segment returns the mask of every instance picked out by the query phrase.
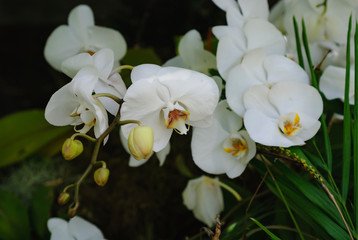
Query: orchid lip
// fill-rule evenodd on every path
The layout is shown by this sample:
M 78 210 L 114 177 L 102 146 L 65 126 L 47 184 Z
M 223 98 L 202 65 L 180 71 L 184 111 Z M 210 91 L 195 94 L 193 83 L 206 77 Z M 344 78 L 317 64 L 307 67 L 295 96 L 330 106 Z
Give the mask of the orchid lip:
M 298 114 L 293 112 L 291 112 L 283 116 L 279 119 L 279 125 L 281 132 L 288 136 L 293 136 L 297 134 L 302 128 L 302 127 L 300 123 L 300 118 Z
M 240 138 L 232 137 L 230 137 L 225 140 L 223 144 L 223 148 L 226 153 L 228 153 L 237 158 L 239 158 L 247 152 L 248 148 L 245 140 Z

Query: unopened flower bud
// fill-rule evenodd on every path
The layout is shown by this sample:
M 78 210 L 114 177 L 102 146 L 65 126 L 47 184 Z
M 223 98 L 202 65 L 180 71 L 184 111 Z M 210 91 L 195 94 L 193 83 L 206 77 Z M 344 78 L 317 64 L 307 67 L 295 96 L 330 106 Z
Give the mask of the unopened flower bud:
M 97 184 L 97 185 L 102 186 L 103 186 L 107 183 L 108 179 L 110 173 L 108 169 L 106 168 L 100 167 L 102 168 L 98 168 L 95 172 L 94 175 L 94 179 Z
M 68 217 L 71 218 L 72 218 L 76 215 L 78 207 L 79 207 L 79 202 L 76 202 L 74 205 L 74 206 L 69 207 L 68 212 Z
M 152 128 L 148 126 L 138 126 L 134 128 L 133 128 L 130 133 L 128 139 L 128 145 L 130 152 L 135 159 L 139 160 L 147 158 L 152 154 L 153 150 L 154 135 L 153 132 Z
M 70 138 L 68 138 L 64 143 L 62 149 L 62 153 L 65 160 L 71 160 L 75 158 L 80 155 L 83 151 L 83 146 L 82 142 L 78 140 L 74 140 Z
M 66 192 L 61 192 L 61 194 L 59 195 L 57 200 L 59 205 L 63 205 L 67 203 L 68 202 L 70 198 L 70 194 Z

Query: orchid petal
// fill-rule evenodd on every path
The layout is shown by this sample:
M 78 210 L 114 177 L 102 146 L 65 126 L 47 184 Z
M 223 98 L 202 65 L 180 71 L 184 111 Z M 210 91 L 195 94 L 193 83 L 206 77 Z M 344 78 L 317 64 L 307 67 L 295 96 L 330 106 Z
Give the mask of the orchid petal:
M 317 119 L 321 116 L 323 109 L 323 102 L 319 93 L 316 89 L 309 85 L 299 82 L 287 81 L 283 81 L 277 83 L 272 87 L 268 96 L 269 100 L 276 108 L 280 115 L 284 115 L 290 112 L 304 113 L 310 116 L 315 119 Z
M 153 79 L 161 68 L 160 66 L 152 64 L 144 64 L 134 67 L 131 73 L 131 77 L 132 83 L 135 83 L 137 81 L 147 79 Z
M 102 80 L 106 81 L 112 70 L 113 69 L 114 55 L 112 50 L 108 48 L 104 48 L 97 52 L 93 55 L 93 63 L 96 67 L 99 73 L 99 76 Z
M 309 84 L 309 78 L 306 72 L 295 62 L 286 57 L 279 55 L 268 55 L 264 61 L 264 66 L 267 72 L 267 82 L 271 83 L 275 82 L 284 81 L 293 81 L 302 82 L 308 84 Z
M 269 8 L 268 1 L 266 0 L 238 0 L 239 5 L 244 17 L 247 19 L 248 18 L 261 18 L 267 20 L 269 15 Z
M 68 223 L 64 220 L 60 218 L 50 218 L 47 223 L 48 228 L 51 233 L 51 237 L 50 240 L 75 240 L 75 239 L 70 232 L 68 225 Z
M 167 61 L 163 64 L 164 67 L 171 66 L 184 68 L 188 68 L 190 67 L 186 64 L 181 56 L 176 56 L 172 58 Z
M 321 77 L 319 85 L 319 89 L 323 92 L 326 98 L 330 100 L 333 99 L 338 98 L 344 101 L 345 78 L 345 69 L 343 68 L 332 66 L 330 66 L 326 68 Z M 354 84 L 354 71 L 352 68 L 350 71 L 350 89 L 355 89 L 353 88 Z M 350 101 L 349 103 L 354 105 L 354 101 Z
M 156 155 L 159 161 L 159 165 L 162 166 L 164 163 L 168 154 L 170 153 L 170 144 L 168 141 L 168 144 L 161 150 L 156 153 Z
M 216 216 L 223 210 L 224 206 L 222 193 L 218 183 L 214 185 L 210 182 L 208 183 L 204 181 L 202 184 L 207 186 L 201 187 L 197 189 L 198 193 L 198 201 L 200 204 L 193 210 L 194 216 L 205 223 L 209 226 L 213 226 L 216 222 Z M 217 181 L 219 179 L 214 179 Z
M 267 21 L 262 19 L 254 19 L 247 21 L 243 28 L 245 35 L 247 39 L 247 49 L 252 50 L 256 48 L 264 48 L 268 54 L 277 54 L 284 55 L 286 48 L 286 44 L 283 36 L 281 32 L 273 25 Z
M 135 159 L 131 154 L 129 161 L 129 166 L 132 167 L 138 167 L 146 163 L 152 155 L 151 155 L 147 158 L 139 160 Z
M 123 98 L 125 94 L 127 89 L 125 84 L 120 74 L 116 73 L 114 73 L 109 76 L 109 77 L 105 82 L 110 85 L 114 87 L 118 92 L 120 94 L 119 97 L 122 98 Z
M 266 115 L 274 119 L 279 117 L 279 115 L 277 111 L 274 106 L 272 106 L 268 99 L 268 97 L 270 93 L 270 91 L 268 87 L 263 85 L 257 85 L 250 87 L 244 94 L 243 99 L 244 105 L 247 111 L 251 109 L 259 110 L 260 111 Z
M 68 23 L 70 28 L 74 30 L 78 35 L 78 37 L 83 41 L 81 42 L 86 42 L 87 40 L 87 35 L 86 30 L 89 26 L 93 26 L 94 24 L 94 20 L 93 13 L 90 7 L 86 5 L 80 5 L 71 10 L 71 11 L 68 17 Z
M 72 78 L 78 73 L 78 71 L 86 66 L 91 65 L 93 64 L 93 60 L 91 55 L 88 53 L 81 53 L 76 55 L 75 55 L 66 59 L 62 64 L 61 69 L 63 73 Z
M 178 50 L 179 54 L 188 65 L 195 65 L 195 61 L 197 58 L 196 54 L 195 56 L 196 50 L 201 50 L 203 49 L 203 45 L 200 34 L 197 30 L 193 29 L 185 34 L 181 40 L 179 44 Z
M 115 62 L 122 58 L 125 54 L 127 49 L 127 45 L 125 40 L 121 33 L 115 30 L 109 28 L 96 26 L 91 26 L 87 29 L 88 37 L 88 46 L 91 48 L 95 48 L 93 49 L 86 49 L 88 50 L 92 50 L 96 51 L 99 49 L 105 48 L 109 48 L 113 50 L 114 58 Z
M 218 121 L 214 120 L 211 126 L 207 128 L 194 128 L 192 137 L 191 146 L 193 159 L 195 163 L 199 168 L 208 173 L 213 174 L 222 174 L 235 165 L 235 160 L 232 155 L 225 152 L 222 146 L 222 142 L 231 134 L 229 132 L 225 131 Z
M 53 125 L 58 126 L 64 126 L 72 124 L 77 120 L 70 116 L 75 110 L 79 105 L 75 94 L 73 90 L 73 82 L 70 82 L 54 93 L 51 97 L 46 107 L 45 112 L 45 117 L 48 122 Z
M 63 61 L 70 57 L 80 53 L 82 47 L 82 43 L 69 27 L 64 25 L 61 25 L 54 30 L 48 38 L 45 45 L 44 54 L 45 58 L 50 65 L 56 70 L 61 71 L 61 66 Z
M 248 133 L 253 140 L 258 143 L 269 146 L 274 146 L 287 147 L 295 145 L 302 145 L 305 143 L 299 138 L 286 138 L 280 131 L 276 119 L 269 117 L 260 111 L 255 109 L 249 109 L 245 112 L 244 119 L 244 124 Z
M 238 8 L 237 2 L 234 0 L 212 0 L 218 7 L 224 11 L 227 11 L 232 8 Z
M 101 81 L 98 81 L 94 88 L 94 90 L 96 94 L 103 93 L 108 93 L 120 98 L 122 98 L 121 94 L 119 94 L 117 90 L 112 87 Z M 100 101 L 108 112 L 115 116 L 117 113 L 119 109 L 119 105 L 117 102 L 110 98 L 106 97 L 98 97 L 97 99 Z
M 217 64 L 218 70 L 221 75 L 224 79 L 228 79 L 228 74 L 231 68 L 241 63 L 242 58 L 245 52 L 244 46 L 241 46 L 242 42 L 238 42 L 241 44 L 237 44 L 237 39 L 236 41 L 229 37 L 224 37 L 219 40 L 219 42 L 217 52 Z
M 75 239 L 80 240 L 103 240 L 104 238 L 102 232 L 93 224 L 77 216 L 74 217 L 69 220 L 69 228 Z
M 225 131 L 229 133 L 234 132 L 236 132 L 243 127 L 243 121 L 241 117 L 240 117 L 229 109 L 229 106 L 226 100 L 222 100 L 224 101 L 219 102 L 213 114 L 213 116 L 220 124 Z
M 217 85 L 213 79 L 201 73 L 184 69 L 172 67 L 165 67 L 159 72 L 157 76 L 160 83 L 167 88 L 170 93 L 171 98 L 177 100 L 181 105 L 185 106 L 186 110 L 190 112 L 190 121 L 193 122 L 203 119 L 207 116 L 212 114 L 217 104 L 219 97 L 219 93 Z

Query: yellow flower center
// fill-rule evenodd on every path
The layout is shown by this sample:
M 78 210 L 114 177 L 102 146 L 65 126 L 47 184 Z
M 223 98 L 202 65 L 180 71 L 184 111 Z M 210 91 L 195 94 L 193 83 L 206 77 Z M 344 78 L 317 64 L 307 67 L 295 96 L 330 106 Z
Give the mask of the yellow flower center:
M 230 138 L 231 143 L 228 144 L 227 141 L 225 142 L 224 147 L 223 146 L 225 152 L 229 153 L 236 157 L 237 157 L 242 154 L 244 154 L 247 150 L 246 142 L 240 139 L 236 138 Z M 225 146 L 225 145 L 229 145 L 230 146 Z
M 190 112 L 188 111 L 175 109 L 169 112 L 165 121 L 167 128 L 171 128 L 176 130 L 179 134 L 186 134 L 186 133 L 189 129 L 187 128 L 185 124 L 187 119 L 189 120 L 188 117 L 190 114 Z
M 296 113 L 289 113 L 282 117 L 281 119 L 280 128 L 283 133 L 289 136 L 293 136 L 297 134 L 300 129 L 302 128 L 300 124 L 300 118 L 298 114 Z

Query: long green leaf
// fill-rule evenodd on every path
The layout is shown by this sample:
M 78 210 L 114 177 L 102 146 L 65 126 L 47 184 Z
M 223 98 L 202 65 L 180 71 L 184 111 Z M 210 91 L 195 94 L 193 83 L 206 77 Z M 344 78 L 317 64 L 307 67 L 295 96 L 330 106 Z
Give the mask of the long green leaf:
M 257 224 L 260 228 L 268 234 L 272 239 L 277 240 L 282 240 L 279 238 L 270 231 L 258 221 L 256 219 L 252 218 L 250 218 L 253 222 Z
M 344 108 L 343 143 L 343 148 L 342 183 L 342 197 L 344 202 L 346 201 L 348 193 L 349 185 L 350 170 L 351 158 L 351 121 L 352 121 L 349 102 L 350 77 L 350 44 L 352 15 L 349 19 L 349 24 L 347 37 L 346 60 L 346 68 L 345 83 Z
M 354 110 L 353 141 L 354 162 L 353 164 L 354 170 L 353 174 L 354 178 L 354 198 L 353 202 L 354 210 L 354 218 L 356 226 L 356 232 L 358 229 L 358 59 L 358 34 L 357 27 L 358 29 L 358 24 L 356 21 L 356 30 L 354 39 L 355 47 L 355 62 L 354 66 L 355 71 L 354 84 L 354 93 L 355 91 L 354 98 L 355 102 L 354 106 Z M 358 238 L 358 236 L 355 237 Z
M 43 186 L 38 187 L 33 194 L 32 198 L 30 202 L 30 216 L 31 222 L 35 229 L 37 233 L 41 238 L 42 239 L 48 239 L 49 237 L 49 232 L 47 228 L 47 222 L 50 216 L 50 212 L 53 201 L 53 190 L 51 187 Z
M 49 124 L 45 119 L 43 110 L 31 110 L 27 111 L 19 112 L 3 117 L 5 118 L 0 119 L 0 167 L 6 166 L 22 160 L 34 153 L 38 151 L 49 143 L 62 136 L 72 128 L 70 127 L 56 127 Z
M 305 50 L 310 70 L 312 82 L 312 84 L 318 91 L 318 84 L 314 70 L 311 58 L 308 40 L 307 37 L 305 24 L 303 18 L 302 20 L 302 37 Z M 322 132 L 323 130 L 325 149 L 326 155 L 328 168 L 331 173 L 332 167 L 332 159 L 333 159 L 332 155 L 332 151 L 326 123 L 324 115 L 322 114 L 320 118 L 321 126 Z
M 288 203 L 298 216 L 299 216 L 306 222 L 310 224 L 313 228 L 312 230 L 317 234 L 319 230 L 320 235 L 319 237 L 323 239 L 331 239 L 325 235 L 328 233 L 333 239 L 350 239 L 350 238 L 333 204 L 330 200 L 328 196 L 324 193 L 322 189 L 316 187 L 305 178 L 289 169 L 278 161 L 273 162 L 279 173 L 275 174 L 276 181 L 280 183 L 280 187 Z M 269 177 L 265 182 L 271 190 L 278 196 L 280 196 L 272 180 Z M 263 174 L 266 169 L 261 162 L 255 161 L 254 164 L 256 169 L 258 169 Z M 297 181 L 300 177 L 303 181 Z M 313 201 L 309 199 L 313 197 Z M 309 189 L 306 192 L 305 188 Z
M 31 240 L 30 233 L 29 218 L 25 204 L 19 199 L 11 193 L 0 189 L 0 239 L 13 240 Z
M 301 43 L 300 38 L 298 26 L 295 16 L 293 16 L 293 20 L 295 36 L 296 44 L 297 53 L 298 57 L 299 64 L 304 70 L 304 64 L 302 51 L 301 47 Z

